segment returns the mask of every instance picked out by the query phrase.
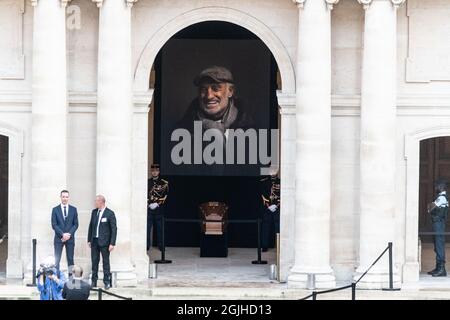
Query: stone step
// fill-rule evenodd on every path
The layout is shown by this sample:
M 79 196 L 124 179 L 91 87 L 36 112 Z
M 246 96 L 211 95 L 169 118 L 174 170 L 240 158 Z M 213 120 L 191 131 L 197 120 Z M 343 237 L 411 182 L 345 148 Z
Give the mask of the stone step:
M 210 286 L 182 287 L 174 285 L 170 286 L 150 286 L 140 285 L 136 287 L 131 287 L 111 288 L 110 292 L 137 300 L 160 299 L 208 300 L 211 299 L 231 300 L 238 299 L 281 299 L 296 300 L 307 296 L 312 293 L 310 290 L 296 289 L 291 289 L 281 285 L 278 287 L 259 287 L 235 286 L 231 287 L 215 286 Z M 422 288 L 403 288 L 399 291 L 365 290 L 360 288 L 356 292 L 356 300 L 385 300 L 450 299 L 450 287 L 433 288 L 429 287 Z M 25 300 L 35 300 L 39 299 L 39 293 L 35 287 L 29 287 L 21 285 L 0 285 L 0 300 L 10 299 Z M 347 289 L 341 291 L 319 295 L 317 299 L 338 300 L 351 300 L 351 290 Z M 103 294 L 103 300 L 117 300 L 118 298 Z M 97 300 L 98 296 L 96 292 L 91 292 L 90 300 Z
M 36 287 L 30 287 L 19 285 L 0 285 L 0 299 L 7 299 L 28 300 L 32 300 L 39 299 L 39 294 Z
M 167 287 L 147 288 L 143 287 L 131 288 L 114 288 L 110 291 L 117 294 L 139 300 L 154 299 L 184 299 L 188 300 L 219 299 L 223 300 L 244 299 L 281 299 L 296 300 L 307 296 L 313 292 L 307 290 L 280 288 L 281 289 L 267 288 L 247 288 L 237 287 L 233 288 L 215 287 L 173 287 Z M 427 288 L 422 290 L 404 290 L 396 291 L 368 290 L 360 289 L 356 291 L 356 300 L 395 300 L 450 299 L 450 288 L 443 290 L 435 290 Z M 319 295 L 317 299 L 332 300 L 351 300 L 351 289 L 347 289 L 341 291 Z M 104 295 L 105 300 L 110 298 Z

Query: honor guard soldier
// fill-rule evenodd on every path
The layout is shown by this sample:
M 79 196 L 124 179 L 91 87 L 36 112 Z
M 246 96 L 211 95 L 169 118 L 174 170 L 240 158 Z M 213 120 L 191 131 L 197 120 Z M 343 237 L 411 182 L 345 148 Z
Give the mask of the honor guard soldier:
M 271 169 L 271 176 L 261 179 L 261 195 L 263 203 L 261 215 L 262 222 L 261 231 L 261 243 L 262 251 L 266 252 L 273 237 L 272 235 L 280 232 L 280 180 L 278 176 L 278 169 Z
M 147 251 L 150 250 L 151 244 L 151 235 L 152 227 L 155 226 L 157 237 L 157 244 L 160 250 L 162 250 L 162 236 L 161 232 L 162 226 L 162 219 L 164 212 L 164 204 L 167 198 L 168 193 L 169 189 L 169 185 L 168 181 L 160 178 L 160 169 L 158 164 L 151 164 L 151 177 L 148 181 L 148 198 L 147 221 Z
M 435 201 L 428 204 L 428 212 L 431 216 L 432 224 L 432 229 L 435 234 L 434 237 L 434 250 L 436 254 L 436 265 L 435 269 L 427 273 L 435 277 L 444 277 L 447 275 L 445 267 L 445 229 L 449 206 L 448 197 L 446 192 L 447 188 L 447 182 L 441 179 L 435 183 L 435 190 L 437 194 Z

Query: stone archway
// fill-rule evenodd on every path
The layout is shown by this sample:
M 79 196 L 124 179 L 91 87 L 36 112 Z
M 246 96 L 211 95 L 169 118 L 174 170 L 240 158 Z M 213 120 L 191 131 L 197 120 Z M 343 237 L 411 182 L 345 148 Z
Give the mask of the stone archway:
M 281 207 L 281 226 L 280 277 L 282 281 L 286 281 L 290 269 L 294 261 L 294 227 L 295 205 L 295 127 L 295 70 L 288 52 L 281 41 L 268 26 L 254 17 L 236 9 L 221 7 L 205 7 L 186 12 L 169 21 L 151 36 L 139 58 L 134 74 L 133 86 L 135 101 L 135 106 L 147 106 L 151 103 L 153 96 L 153 89 L 149 88 L 151 70 L 158 53 L 164 45 L 173 35 L 191 25 L 208 21 L 221 21 L 236 24 L 252 32 L 268 47 L 275 59 L 281 76 L 282 90 L 277 92 L 281 118 L 280 151 L 280 163 L 282 184 L 281 195 L 282 202 Z M 144 206 L 137 197 L 143 192 L 140 188 L 139 192 L 135 192 L 133 196 L 133 203 L 137 203 L 135 208 Z M 135 249 L 135 261 L 142 261 L 141 255 L 138 248 L 137 240 L 133 240 Z M 141 117 L 140 126 L 148 126 L 147 117 Z M 138 181 L 135 177 L 133 185 L 144 185 L 144 181 Z M 146 151 L 147 146 L 142 145 L 142 150 Z M 139 171 L 144 175 L 144 168 Z
M 406 204 L 405 227 L 405 260 L 403 268 L 403 282 L 413 282 L 419 280 L 419 269 L 418 234 L 419 212 L 419 192 L 420 170 L 420 142 L 424 140 L 432 138 L 450 136 L 450 126 L 438 126 L 425 128 L 408 134 L 405 137 L 406 184 Z
M 6 272 L 7 278 L 23 278 L 23 263 L 22 259 L 23 241 L 21 233 L 22 227 L 22 207 L 21 203 L 22 195 L 22 167 L 23 145 L 23 132 L 5 123 L 0 122 L 0 135 L 8 137 L 9 152 L 8 161 L 9 166 L 8 171 L 8 254 L 6 266 Z
M 260 38 L 266 45 L 272 53 L 278 65 L 282 80 L 283 93 L 291 93 L 295 92 L 295 76 L 294 67 L 287 51 L 280 40 L 276 36 L 269 27 L 259 20 L 241 11 L 235 9 L 223 7 L 207 7 L 189 11 L 182 14 L 171 20 L 151 36 L 140 57 L 134 75 L 134 92 L 147 92 L 149 89 L 149 82 L 150 72 L 154 61 L 159 51 L 169 39 L 179 31 L 191 25 L 202 22 L 209 21 L 218 21 L 229 22 L 246 28 Z

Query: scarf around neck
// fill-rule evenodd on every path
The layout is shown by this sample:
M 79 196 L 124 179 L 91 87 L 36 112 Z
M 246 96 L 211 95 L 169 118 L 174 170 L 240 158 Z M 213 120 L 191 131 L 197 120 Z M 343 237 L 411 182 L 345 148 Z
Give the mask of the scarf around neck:
M 204 130 L 212 129 L 216 129 L 220 130 L 223 135 L 226 130 L 230 128 L 237 118 L 238 114 L 238 110 L 234 104 L 233 100 L 230 100 L 229 105 L 227 109 L 222 118 L 218 120 L 213 120 L 206 118 L 199 108 L 197 114 L 198 119 L 202 121 L 202 126 Z

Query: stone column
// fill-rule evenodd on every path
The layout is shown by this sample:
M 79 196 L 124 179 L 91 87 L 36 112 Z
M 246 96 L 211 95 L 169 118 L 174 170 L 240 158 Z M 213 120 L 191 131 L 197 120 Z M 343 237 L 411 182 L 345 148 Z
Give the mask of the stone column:
M 277 92 L 278 101 L 281 119 L 280 133 L 281 131 L 280 157 L 281 203 L 280 212 L 280 244 L 281 249 L 280 254 L 280 275 L 281 281 L 285 282 L 289 274 L 289 270 L 294 260 L 294 253 L 293 249 L 295 233 L 295 178 L 296 142 L 296 100 L 295 93 L 291 93 Z
M 335 279 L 330 264 L 330 222 L 331 130 L 331 9 L 339 0 L 295 0 L 299 8 L 298 45 L 297 54 L 297 83 L 296 88 L 297 96 L 296 105 L 297 111 L 296 188 L 295 241 L 295 262 L 288 280 L 288 285 L 292 287 L 306 287 L 308 274 L 314 274 L 317 288 L 335 287 Z
M 357 0 L 364 5 L 365 13 L 363 62 L 362 73 L 361 116 L 360 169 L 360 229 L 359 252 L 359 266 L 356 273 L 356 278 L 368 268 L 388 244 L 389 240 L 393 242 L 395 250 L 395 217 L 396 197 L 395 193 L 396 115 L 396 65 L 397 57 L 396 53 L 397 7 L 405 0 Z M 368 275 L 360 282 L 360 286 L 378 288 L 386 284 L 387 280 L 388 265 L 386 256 L 373 267 Z
M 67 104 L 66 63 L 66 43 L 65 10 L 68 1 L 56 0 L 31 0 L 34 9 L 33 26 L 32 91 L 31 168 L 31 230 L 31 238 L 36 238 L 38 242 L 37 251 L 38 262 L 46 256 L 53 255 L 53 231 L 50 224 L 52 207 L 58 204 L 60 191 L 66 188 L 67 168 Z
M 97 193 L 106 196 L 106 205 L 115 212 L 118 226 L 118 236 L 115 250 L 111 253 L 111 271 L 118 271 L 117 278 L 119 285 L 133 285 L 137 281 L 131 259 L 131 175 L 132 169 L 131 165 L 132 151 L 131 139 L 132 131 L 132 87 L 131 56 L 131 7 L 135 1 L 115 0 L 106 0 L 102 1 L 94 0 L 99 8 L 98 73 L 97 131 L 97 160 L 96 173 Z

